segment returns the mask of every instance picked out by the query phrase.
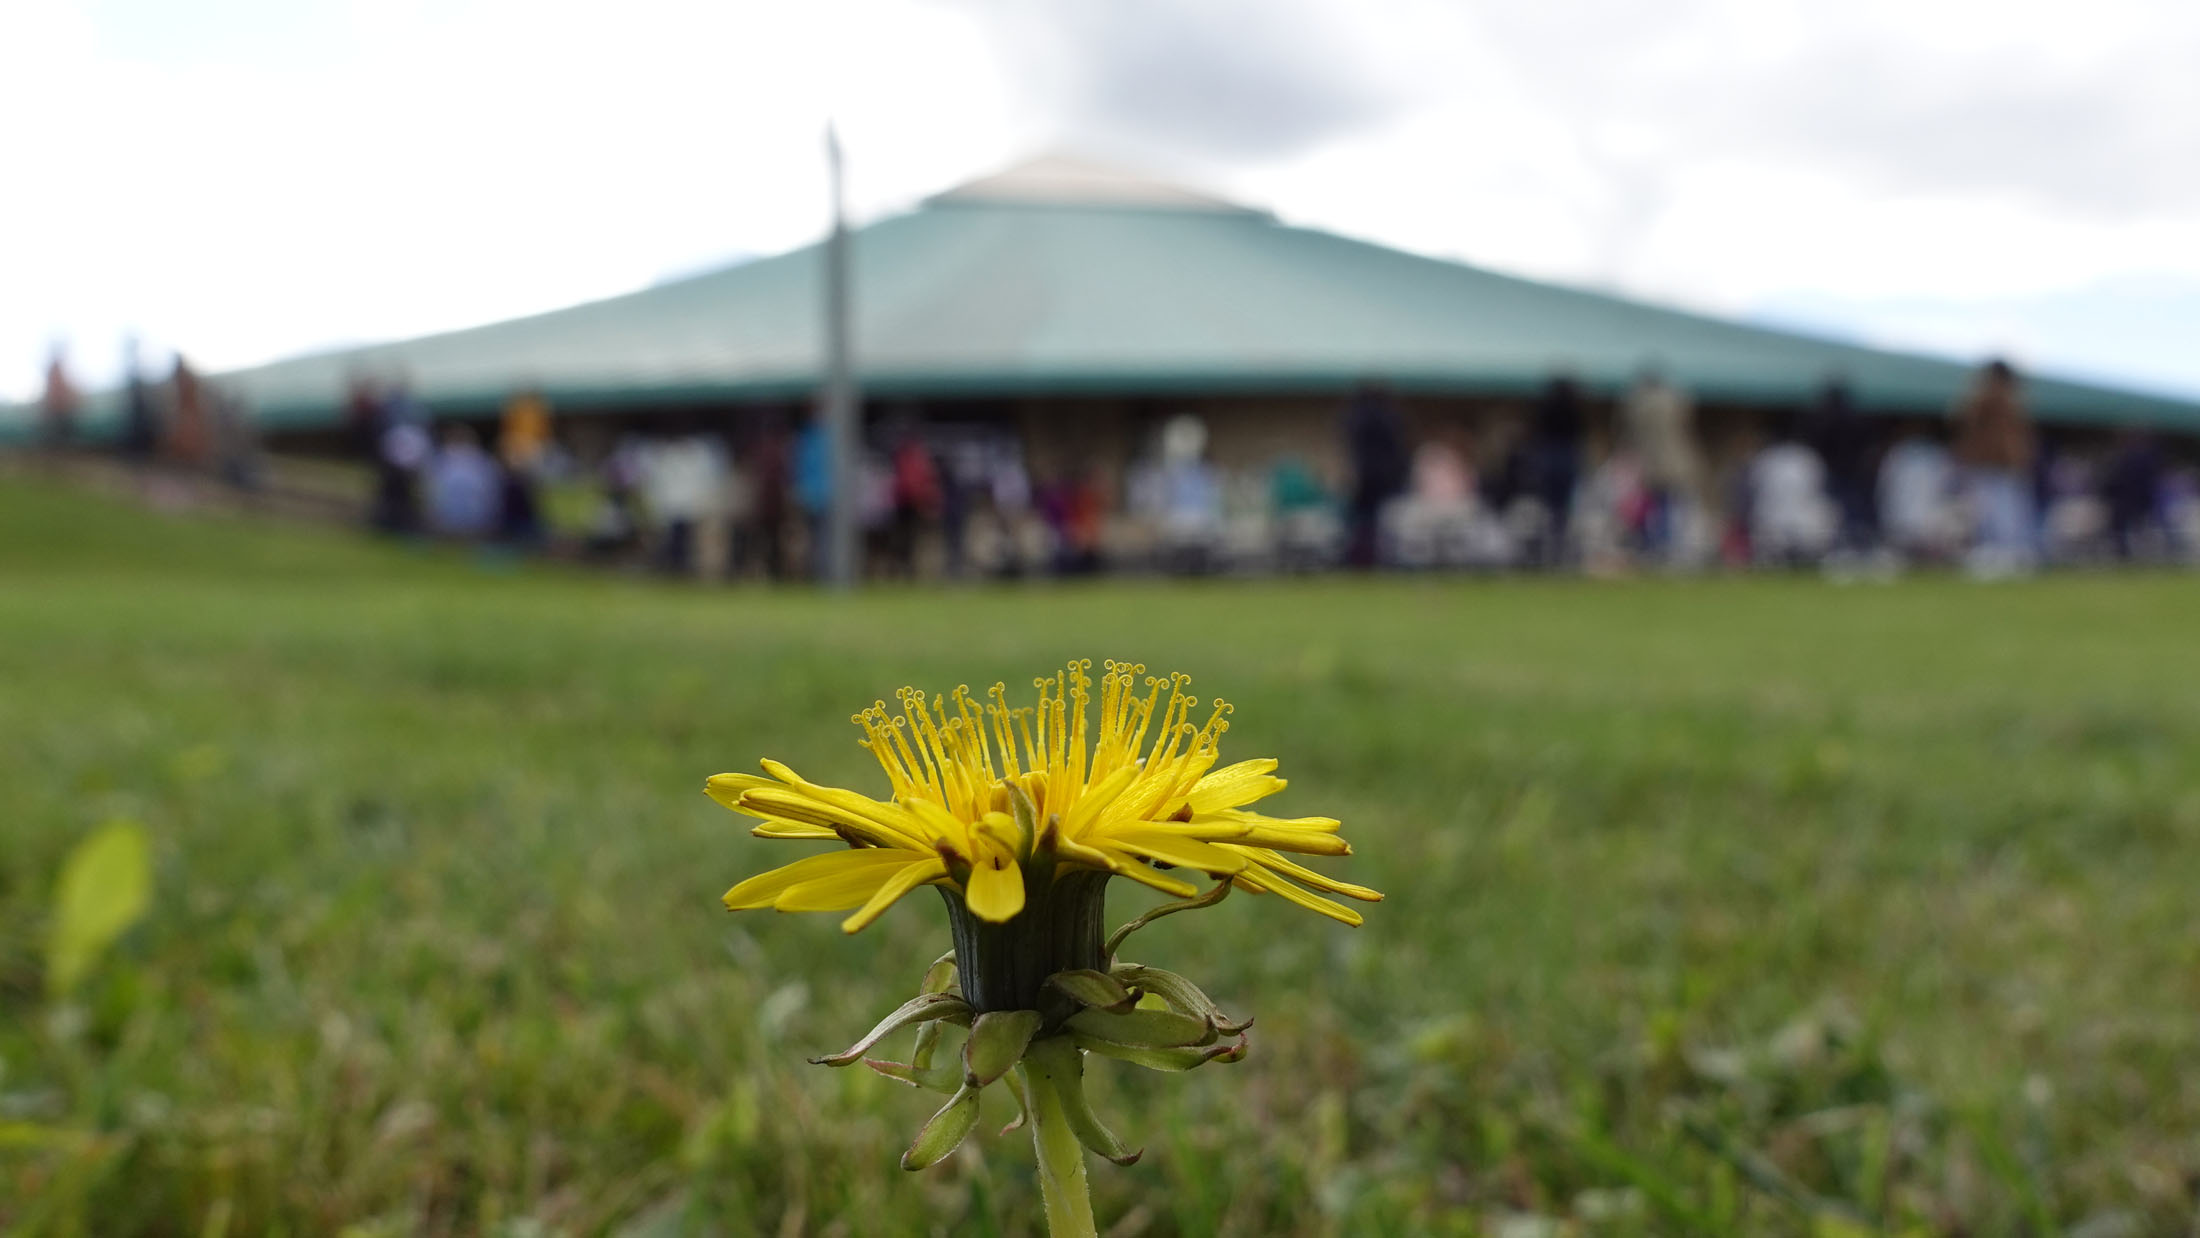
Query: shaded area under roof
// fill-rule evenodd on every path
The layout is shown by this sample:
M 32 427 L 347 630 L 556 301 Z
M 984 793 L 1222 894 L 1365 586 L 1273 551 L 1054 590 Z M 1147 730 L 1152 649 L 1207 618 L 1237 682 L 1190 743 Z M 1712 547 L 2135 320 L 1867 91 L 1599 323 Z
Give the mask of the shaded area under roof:
M 1561 367 L 1599 388 L 1619 386 L 1652 359 L 1708 401 L 1779 405 L 1806 402 L 1830 373 L 1846 376 L 1865 409 L 1941 411 L 1969 378 L 1965 365 L 1762 328 L 1514 277 L 1279 223 L 1267 214 L 1173 186 L 1050 158 L 976 181 L 857 231 L 853 239 L 859 369 L 869 395 L 966 396 L 1090 393 L 1292 392 L 1335 389 L 1376 377 L 1410 390 L 1496 395 L 1531 390 Z M 536 385 L 567 409 L 802 395 L 816 386 L 820 352 L 820 251 L 815 245 L 618 297 L 468 330 L 296 358 L 229 374 L 270 425 L 305 428 L 335 420 L 349 375 L 402 373 L 438 412 L 466 413 L 496 405 L 517 385 Z M 2050 420 L 2200 429 L 2200 403 L 2036 376 L 2029 387 L 2035 413 Z

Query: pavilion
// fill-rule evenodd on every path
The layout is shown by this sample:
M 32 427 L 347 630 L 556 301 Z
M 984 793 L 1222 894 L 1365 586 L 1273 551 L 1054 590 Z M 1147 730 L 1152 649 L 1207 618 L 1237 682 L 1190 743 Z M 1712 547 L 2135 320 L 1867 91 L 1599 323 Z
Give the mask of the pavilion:
M 1570 372 L 1602 401 L 1652 362 L 1698 396 L 1707 433 L 1807 403 L 1831 375 L 1844 378 L 1867 413 L 1941 415 L 1969 378 L 1960 363 L 1790 333 L 1503 274 L 1281 223 L 1268 213 L 1180 187 L 1060 158 L 1042 158 L 957 187 L 853 233 L 854 345 L 869 421 L 1018 437 L 1038 470 L 1073 460 L 1116 469 L 1143 449 L 1160 421 L 1187 411 L 1206 418 L 1216 459 L 1251 466 L 1288 449 L 1335 465 L 1336 412 L 1345 393 L 1365 380 L 1388 384 L 1414 426 L 1451 426 L 1472 439 L 1504 425 L 1555 371 Z M 516 388 L 540 389 L 584 450 L 616 429 L 676 422 L 719 426 L 739 440 L 748 424 L 803 417 L 820 382 L 822 246 L 813 245 L 607 299 L 461 331 L 310 355 L 216 376 L 241 391 L 271 435 L 308 448 L 338 431 L 348 382 L 356 375 L 401 376 L 439 417 L 489 417 Z M 2028 375 L 2031 406 L 2042 423 L 2073 427 L 2137 424 L 2200 433 L 2200 402 Z

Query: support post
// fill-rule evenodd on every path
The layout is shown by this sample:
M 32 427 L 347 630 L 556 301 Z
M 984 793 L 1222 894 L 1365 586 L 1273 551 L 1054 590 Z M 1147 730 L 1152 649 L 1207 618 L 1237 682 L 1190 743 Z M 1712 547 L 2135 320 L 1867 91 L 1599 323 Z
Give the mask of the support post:
M 850 243 L 846 224 L 841 147 L 835 130 L 829 123 L 826 136 L 830 180 L 831 228 L 824 250 L 824 367 L 820 406 L 828 449 L 830 498 L 826 524 L 826 581 L 835 590 L 853 590 L 860 576 L 857 517 L 861 397 L 854 367 Z

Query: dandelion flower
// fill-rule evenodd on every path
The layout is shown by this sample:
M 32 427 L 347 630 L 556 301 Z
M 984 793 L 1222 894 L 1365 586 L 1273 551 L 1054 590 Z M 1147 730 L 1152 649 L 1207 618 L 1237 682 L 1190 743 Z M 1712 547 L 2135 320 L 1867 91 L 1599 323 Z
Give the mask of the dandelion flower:
M 983 924 L 1003 925 L 1027 911 L 1033 889 L 1118 875 L 1183 899 L 1199 892 L 1185 872 L 1225 877 L 1241 890 L 1269 893 L 1354 926 L 1362 915 L 1326 894 L 1375 901 L 1377 892 L 1324 875 L 1285 856 L 1351 854 L 1333 817 L 1268 817 L 1249 807 L 1285 788 L 1273 758 L 1217 766 L 1232 706 L 1215 700 L 1201 724 L 1187 675 L 1144 676 L 1145 666 L 1109 661 L 1099 682 L 1098 726 L 1091 726 L 1089 660 L 1035 681 L 1037 705 L 1011 708 L 1002 684 L 981 704 L 962 686 L 946 698 L 904 688 L 895 714 L 879 701 L 853 718 L 887 778 L 888 798 L 814 784 L 776 760 L 761 762 L 768 777 L 728 773 L 709 778 L 706 790 L 718 803 L 760 820 L 751 832 L 762 839 L 842 840 L 848 849 L 808 857 L 741 882 L 723 896 L 729 910 L 851 911 L 842 928 L 858 932 L 906 894 L 928 884 L 943 888 Z
M 838 1067 L 861 1061 L 884 1075 L 950 1096 L 902 1159 L 908 1169 L 933 1164 L 959 1144 L 976 1119 L 978 1091 L 1005 1077 L 1033 1126 L 1051 1228 L 1059 1235 L 1092 1232 L 1078 1145 L 1126 1165 L 1139 1156 L 1102 1127 L 1082 1098 L 1083 1059 L 1088 1052 L 1172 1072 L 1243 1057 L 1248 1020 L 1231 1020 L 1196 985 L 1169 971 L 1114 959 L 1127 934 L 1161 916 L 1217 902 L 1232 889 L 1272 895 L 1355 927 L 1363 917 L 1330 895 L 1375 902 L 1382 896 L 1288 858 L 1351 854 L 1333 817 L 1268 817 L 1251 807 L 1286 787 L 1272 758 L 1218 764 L 1231 706 L 1211 701 L 1203 721 L 1187 675 L 1147 676 L 1143 664 L 1106 662 L 1094 721 L 1089 660 L 1036 680 L 1036 704 L 1013 708 L 997 683 L 982 704 L 961 686 L 945 698 L 905 687 L 897 714 L 880 701 L 852 717 L 885 775 L 886 797 L 812 783 L 774 759 L 761 762 L 766 775 L 718 774 L 705 784 L 713 800 L 757 820 L 756 837 L 845 843 L 742 881 L 723 896 L 729 910 L 850 911 L 841 927 L 853 934 L 923 885 L 941 891 L 955 948 L 928 972 L 921 992 L 846 1051 L 813 1060 Z M 1177 897 L 1104 937 L 1104 886 L 1118 875 Z M 908 1064 L 864 1057 L 885 1035 L 916 1026 L 918 1048 Z M 967 1028 L 960 1071 L 930 1064 L 943 1025 Z M 1203 873 L 1215 882 L 1204 893 L 1190 878 Z

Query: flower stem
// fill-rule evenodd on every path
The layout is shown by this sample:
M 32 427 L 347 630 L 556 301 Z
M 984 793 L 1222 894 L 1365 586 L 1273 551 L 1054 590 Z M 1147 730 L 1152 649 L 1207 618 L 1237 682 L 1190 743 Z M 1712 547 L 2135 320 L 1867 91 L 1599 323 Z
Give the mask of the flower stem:
M 1097 1238 L 1085 1169 L 1084 1150 L 1068 1121 L 1059 1089 L 1063 1082 L 1061 1072 L 1080 1070 L 1079 1050 L 1064 1036 L 1033 1043 L 1023 1065 L 1031 1128 L 1050 1238 Z

